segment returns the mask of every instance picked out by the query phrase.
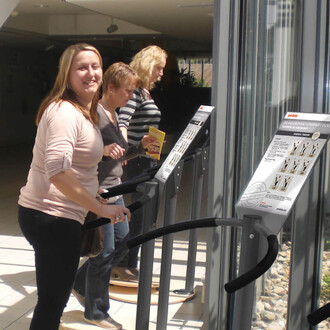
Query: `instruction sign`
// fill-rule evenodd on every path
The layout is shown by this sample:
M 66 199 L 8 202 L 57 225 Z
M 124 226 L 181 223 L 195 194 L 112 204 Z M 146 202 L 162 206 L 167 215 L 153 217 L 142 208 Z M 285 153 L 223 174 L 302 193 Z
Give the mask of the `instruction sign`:
M 259 165 L 248 185 L 244 191 L 236 205 L 237 212 L 241 218 L 246 214 L 259 214 L 267 222 L 267 226 L 277 232 L 280 230 L 312 169 L 321 152 L 326 144 L 330 134 L 330 115 L 313 113 L 297 113 L 289 112 L 282 121 Z
M 162 183 L 165 183 L 170 175 L 184 155 L 193 141 L 196 136 L 207 120 L 211 113 L 214 107 L 202 105 L 200 106 L 182 134 L 156 174 L 155 178 Z

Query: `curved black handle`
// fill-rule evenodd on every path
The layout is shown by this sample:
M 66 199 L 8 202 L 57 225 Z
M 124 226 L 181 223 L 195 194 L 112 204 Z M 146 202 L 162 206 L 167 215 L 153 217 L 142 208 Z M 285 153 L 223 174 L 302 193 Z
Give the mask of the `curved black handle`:
M 307 318 L 309 323 L 314 326 L 318 324 L 327 318 L 330 317 L 330 302 L 325 305 L 309 314 Z
M 152 179 L 153 179 L 157 172 L 161 166 L 161 164 L 157 164 L 157 165 L 150 168 L 146 170 L 142 174 L 135 177 L 118 185 L 107 188 L 106 187 L 107 192 L 100 194 L 102 198 L 109 198 L 111 197 L 129 193 L 136 191 L 136 187 L 140 184 Z M 191 160 L 193 155 L 197 153 L 194 151 L 181 158 L 186 162 L 187 162 Z
M 150 196 L 146 195 L 144 196 L 143 196 L 138 200 L 127 206 L 131 213 L 133 212 L 144 205 L 145 204 L 151 199 Z M 88 231 L 88 229 L 92 229 L 96 227 L 101 226 L 110 222 L 110 219 L 104 218 L 96 218 L 98 219 L 91 220 L 85 223 L 85 227 Z
M 129 240 L 127 243 L 128 248 L 132 248 L 145 242 L 165 235 L 185 230 L 206 227 L 215 227 L 221 225 L 241 226 L 241 220 L 235 219 L 204 218 L 202 219 L 186 221 L 177 223 L 160 228 L 154 230 Z M 267 236 L 268 246 L 268 250 L 265 256 L 253 269 L 233 280 L 225 284 L 225 289 L 229 294 L 239 289 L 253 281 L 266 272 L 271 266 L 277 257 L 278 251 L 278 241 L 276 235 L 271 234 Z
M 245 286 L 255 280 L 269 269 L 275 260 L 277 256 L 278 252 L 278 241 L 276 235 L 267 235 L 268 246 L 268 250 L 265 256 L 256 266 L 246 273 L 231 281 L 225 284 L 225 289 L 228 293 L 232 293 Z
M 130 249 L 150 240 L 166 235 L 177 232 L 191 229 L 207 227 L 213 227 L 218 226 L 217 218 L 204 218 L 202 219 L 186 221 L 179 222 L 174 224 L 159 228 L 133 238 L 127 241 L 127 245 Z
M 152 179 L 153 179 L 157 172 L 161 166 L 161 164 L 157 164 L 157 165 L 150 168 L 144 171 L 144 173 L 122 183 L 118 185 L 106 188 L 107 192 L 100 194 L 101 197 L 105 198 L 109 198 L 111 197 L 129 193 L 136 191 L 136 187 L 140 184 Z M 186 157 L 183 157 L 184 162 L 187 162 L 191 160 L 193 155 L 197 153 L 194 151 L 184 156 Z
M 154 178 L 155 175 L 160 166 L 160 164 L 149 169 L 144 173 L 120 184 L 112 187 L 106 188 L 107 192 L 100 194 L 102 198 L 109 198 L 111 197 L 129 193 L 134 192 L 139 184 L 143 183 Z

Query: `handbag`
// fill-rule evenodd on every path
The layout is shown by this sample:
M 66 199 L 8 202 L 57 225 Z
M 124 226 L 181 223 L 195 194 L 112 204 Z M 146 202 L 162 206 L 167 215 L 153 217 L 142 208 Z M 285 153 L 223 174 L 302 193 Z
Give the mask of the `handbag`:
M 97 219 L 97 215 L 89 211 L 86 217 L 82 232 L 82 240 L 81 253 L 81 257 L 94 257 L 98 256 L 101 252 L 103 248 L 104 244 L 104 237 L 103 233 L 102 226 L 95 227 L 91 229 L 86 229 L 86 224 L 91 221 Z

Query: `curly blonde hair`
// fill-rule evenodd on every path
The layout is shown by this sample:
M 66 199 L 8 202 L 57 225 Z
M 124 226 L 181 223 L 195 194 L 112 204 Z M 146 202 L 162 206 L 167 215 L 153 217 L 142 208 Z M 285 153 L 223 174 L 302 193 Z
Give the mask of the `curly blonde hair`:
M 146 47 L 141 50 L 136 54 L 134 56 L 130 64 L 131 67 L 137 71 L 139 78 L 138 87 L 147 88 L 145 89 L 151 90 L 154 86 L 154 82 L 150 81 L 154 67 L 161 64 L 167 59 L 167 52 L 158 46 L 154 45 L 151 45 Z
M 60 58 L 59 64 L 59 68 L 57 76 L 53 87 L 49 94 L 43 100 L 40 105 L 37 113 L 35 122 L 38 125 L 44 112 L 49 105 L 53 102 L 67 101 L 73 104 L 87 119 L 91 120 L 95 123 L 98 123 L 97 109 L 97 105 L 99 98 L 99 92 L 95 94 L 90 111 L 85 110 L 79 103 L 76 98 L 75 94 L 68 88 L 68 78 L 73 59 L 75 55 L 82 51 L 91 51 L 95 53 L 99 59 L 100 65 L 102 68 L 102 58 L 99 52 L 95 47 L 90 45 L 86 43 L 79 43 L 70 46 L 65 49 Z

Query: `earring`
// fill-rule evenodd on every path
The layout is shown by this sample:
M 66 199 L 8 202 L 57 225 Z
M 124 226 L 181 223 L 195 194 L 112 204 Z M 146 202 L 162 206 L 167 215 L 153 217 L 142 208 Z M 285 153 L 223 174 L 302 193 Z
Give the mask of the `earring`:
M 67 83 L 66 88 L 68 90 L 70 90 L 70 86 L 69 83 Z

